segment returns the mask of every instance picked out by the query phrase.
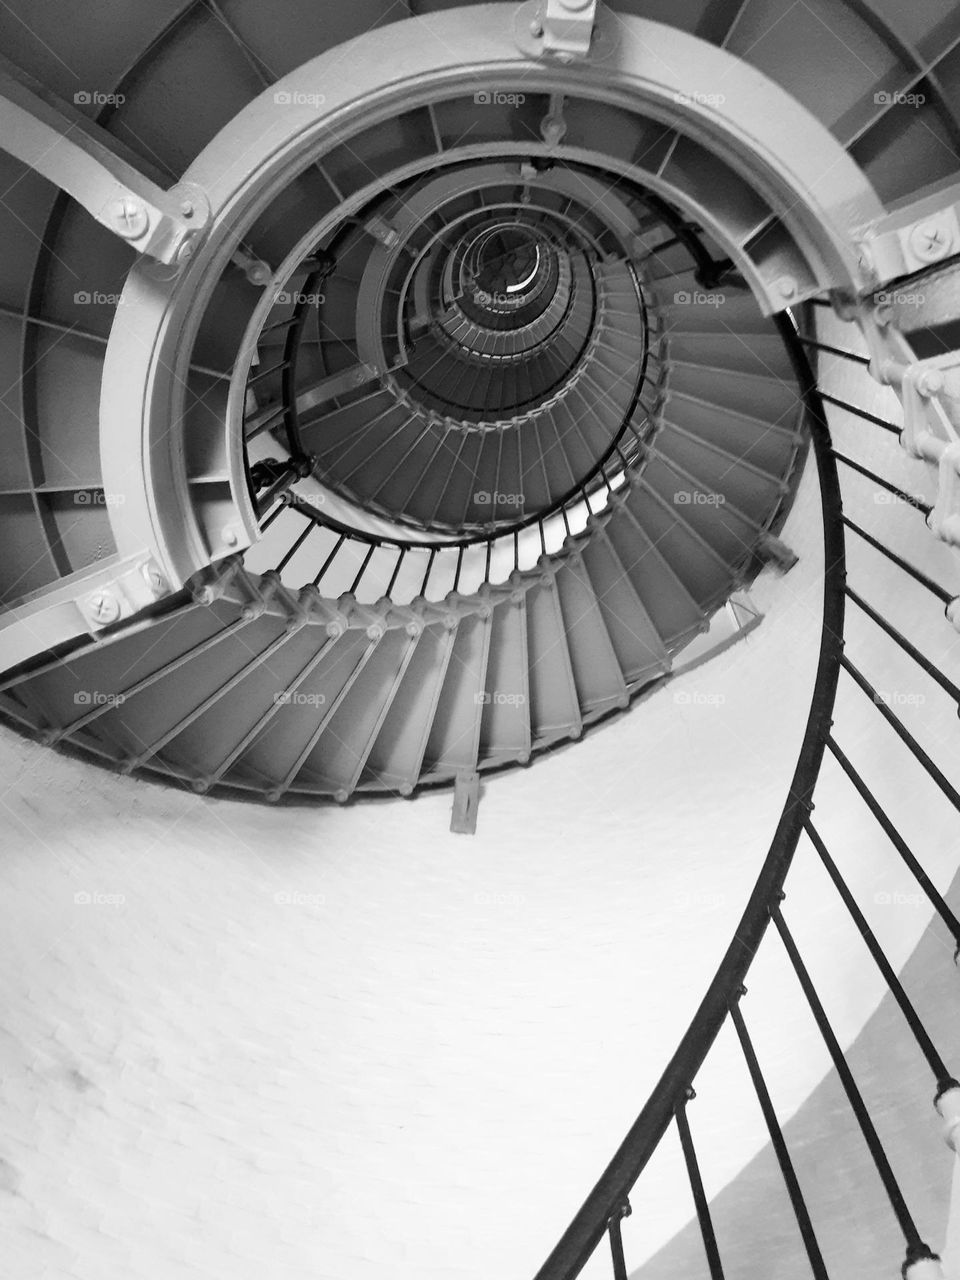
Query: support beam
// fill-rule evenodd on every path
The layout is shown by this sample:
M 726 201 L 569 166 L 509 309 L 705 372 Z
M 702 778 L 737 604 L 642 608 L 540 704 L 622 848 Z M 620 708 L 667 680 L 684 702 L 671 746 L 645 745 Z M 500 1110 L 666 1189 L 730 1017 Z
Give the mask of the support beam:
M 93 635 L 151 605 L 169 593 L 170 588 L 154 561 L 145 553 L 138 556 L 123 558 L 112 556 L 62 579 L 54 585 L 34 592 L 0 614 L 0 669 L 6 670 L 85 632 Z
M 95 219 L 138 251 L 167 264 L 181 265 L 191 258 L 210 216 L 208 203 L 201 189 L 186 183 L 165 191 L 138 168 L 124 146 L 73 106 L 52 94 L 7 59 L 0 57 L 0 146 L 75 198 Z

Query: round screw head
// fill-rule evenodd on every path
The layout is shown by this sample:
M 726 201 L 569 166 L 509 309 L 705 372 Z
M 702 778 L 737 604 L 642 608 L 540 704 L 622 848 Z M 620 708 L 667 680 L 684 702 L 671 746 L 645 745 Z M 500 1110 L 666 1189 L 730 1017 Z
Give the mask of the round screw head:
M 233 547 L 237 545 L 239 541 L 238 533 L 234 528 L 227 526 L 222 531 L 222 540 L 225 545 Z
M 942 372 L 932 368 L 920 374 L 916 384 L 918 392 L 925 397 L 936 396 L 944 390 L 944 378 Z
M 168 584 L 166 578 L 155 565 L 147 564 L 142 567 L 142 574 L 147 584 L 156 597 L 160 597 L 168 591 Z
M 909 237 L 910 249 L 920 261 L 936 261 L 946 256 L 952 248 L 953 236 L 951 231 L 944 223 L 933 220 L 927 220 L 916 225 L 911 231 Z
M 118 619 L 120 615 L 120 603 L 109 591 L 101 590 L 93 594 L 88 600 L 89 612 L 96 622 L 103 624 L 108 624 Z
M 110 218 L 114 229 L 121 237 L 129 239 L 137 239 L 145 233 L 149 225 L 149 218 L 145 206 L 139 201 L 132 197 L 123 197 L 113 203 L 110 209 Z

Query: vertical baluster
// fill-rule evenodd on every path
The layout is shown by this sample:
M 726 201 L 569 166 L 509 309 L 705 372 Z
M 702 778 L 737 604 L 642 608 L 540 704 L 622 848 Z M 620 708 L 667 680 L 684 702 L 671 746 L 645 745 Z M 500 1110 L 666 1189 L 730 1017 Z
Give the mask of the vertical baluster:
M 437 552 L 437 548 L 433 547 L 430 552 L 426 569 L 419 594 L 421 597 L 425 597 L 429 578 Z
M 801 1236 L 815 1280 L 829 1280 L 828 1275 L 796 1173 L 751 1040 L 738 1004 L 734 1003 L 729 1010 L 765 1120 L 771 1141 L 788 1193 Z M 740 995 L 745 994 L 745 988 L 740 988 Z
M 390 579 L 385 592 L 385 596 L 389 598 L 391 595 L 403 561 L 407 553 L 407 547 L 400 547 L 399 554 Z
M 631 1214 L 631 1208 L 628 1201 L 623 1203 L 611 1216 L 608 1222 L 608 1234 L 610 1243 L 614 1275 L 614 1280 L 629 1280 L 625 1260 L 621 1228 L 621 1220 Z
M 330 553 L 316 576 L 313 580 L 313 585 L 317 587 L 329 567 L 342 546 L 346 538 L 346 534 L 341 534 L 333 549 Z
M 845 1092 L 906 1243 L 905 1271 L 916 1262 L 937 1257 L 922 1239 L 911 1215 L 864 1101 L 793 938 L 777 905 L 771 910 L 771 918 L 780 935 L 807 1002 Z
M 357 588 L 374 552 L 377 548 L 375 543 L 371 543 L 365 557 L 355 578 L 349 590 L 349 594 L 355 595 Z
M 694 1200 L 696 1212 L 710 1272 L 711 1280 L 724 1280 L 724 1274 L 712 1220 L 702 1181 L 686 1114 L 686 1103 L 696 1097 L 693 1087 L 688 1087 L 685 1098 L 680 1100 L 675 1107 L 675 1116 Z

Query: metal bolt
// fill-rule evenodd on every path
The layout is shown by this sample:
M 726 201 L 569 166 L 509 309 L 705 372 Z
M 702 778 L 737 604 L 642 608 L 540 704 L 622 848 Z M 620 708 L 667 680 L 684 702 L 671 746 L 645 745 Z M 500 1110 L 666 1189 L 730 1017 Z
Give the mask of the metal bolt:
M 565 121 L 561 116 L 547 115 L 541 123 L 541 135 L 548 146 L 556 146 L 565 135 L 567 126 Z
M 794 297 L 797 292 L 797 283 L 795 279 L 789 276 L 784 276 L 776 281 L 775 286 L 778 293 L 783 297 L 787 299 Z
M 349 799 L 349 792 L 344 788 L 339 788 L 334 794 L 334 798 L 337 803 L 343 804 Z
M 345 625 L 339 620 L 330 621 L 326 626 L 326 633 L 329 638 L 334 639 L 341 637 L 344 633 L 345 629 Z
M 239 537 L 237 532 L 234 528 L 227 526 L 222 531 L 222 540 L 225 545 L 232 547 L 237 545 L 239 541 Z
M 366 630 L 367 637 L 372 640 L 378 640 L 383 637 L 385 630 L 384 626 L 378 622 L 369 626 Z
M 245 272 L 248 281 L 255 286 L 260 287 L 266 286 L 272 278 L 272 273 L 268 264 L 259 260 L 255 260 L 246 267 Z
M 182 242 L 177 252 L 176 258 L 177 264 L 185 264 L 194 256 L 195 248 L 192 238 L 188 238 Z
M 110 217 L 115 231 L 122 237 L 128 239 L 137 239 L 145 233 L 149 225 L 149 218 L 145 206 L 139 201 L 131 197 L 124 197 L 114 202 L 110 210 Z
M 402 782 L 397 789 L 402 797 L 409 797 L 413 791 L 413 785 L 409 782 Z
M 931 397 L 940 394 L 944 387 L 944 375 L 938 370 L 932 369 L 922 372 L 916 380 L 916 386 L 920 396 Z
M 423 628 L 423 624 L 418 621 L 411 621 L 406 624 L 405 629 L 406 634 L 411 638 L 416 638 L 422 634 Z
M 117 620 L 120 615 L 120 603 L 110 591 L 102 590 L 97 592 L 88 599 L 87 606 L 90 614 L 96 622 L 105 625 Z
M 531 21 L 529 29 L 531 35 L 535 38 L 541 38 L 543 35 L 543 27 L 541 21 L 537 19 Z
M 169 588 L 166 578 L 155 565 L 149 563 L 142 566 L 141 572 L 147 584 L 156 597 L 166 594 Z
M 909 245 L 915 256 L 923 261 L 935 261 L 947 255 L 951 248 L 952 236 L 947 227 L 935 221 L 929 220 L 916 225 L 909 234 Z
M 195 211 L 194 204 L 189 200 L 185 200 L 181 202 L 180 209 L 183 216 L 188 218 L 192 217 Z

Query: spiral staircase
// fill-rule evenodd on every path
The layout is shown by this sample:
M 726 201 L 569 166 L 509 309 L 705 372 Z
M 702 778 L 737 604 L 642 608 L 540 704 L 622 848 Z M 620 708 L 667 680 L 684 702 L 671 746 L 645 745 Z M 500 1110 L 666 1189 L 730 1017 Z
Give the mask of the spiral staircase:
M 960 948 L 960 924 L 833 728 L 839 688 L 865 695 L 955 816 L 960 796 L 948 738 L 902 721 L 885 701 L 843 613 L 847 601 L 957 706 L 955 659 L 960 431 L 955 260 L 960 253 L 960 18 L 939 0 L 906 12 L 866 1 L 698 0 L 688 5 L 541 3 L 332 7 L 173 1 L 146 9 L 103 4 L 79 26 L 17 4 L 3 8 L 0 350 L 9 389 L 0 400 L 0 716 L 24 736 L 111 769 L 193 789 L 272 802 L 413 794 L 423 787 L 453 787 L 455 831 L 475 831 L 481 777 L 567 743 L 762 624 L 748 591 L 760 574 L 784 574 L 797 560 L 782 534 L 803 475 L 818 477 L 824 534 L 824 632 L 807 733 L 778 830 L 733 944 L 655 1093 L 536 1280 L 610 1273 L 596 1248 L 607 1237 L 616 1280 L 628 1275 L 630 1195 L 671 1124 L 677 1127 L 710 1280 L 725 1274 L 686 1114 L 695 1079 L 723 1027 L 737 1032 L 812 1274 L 855 1274 L 864 1255 L 832 1258 L 829 1269 L 738 1004 L 771 920 L 783 941 L 906 1243 L 909 1280 L 944 1274 L 914 1219 L 778 904 L 801 838 L 819 854 L 932 1070 L 940 1112 L 956 1145 L 960 1090 L 934 1041 L 954 1033 L 920 1019 L 810 817 L 824 759 L 840 767 Z M 878 557 L 857 584 L 846 540 Z M 881 560 L 897 585 L 870 603 Z

